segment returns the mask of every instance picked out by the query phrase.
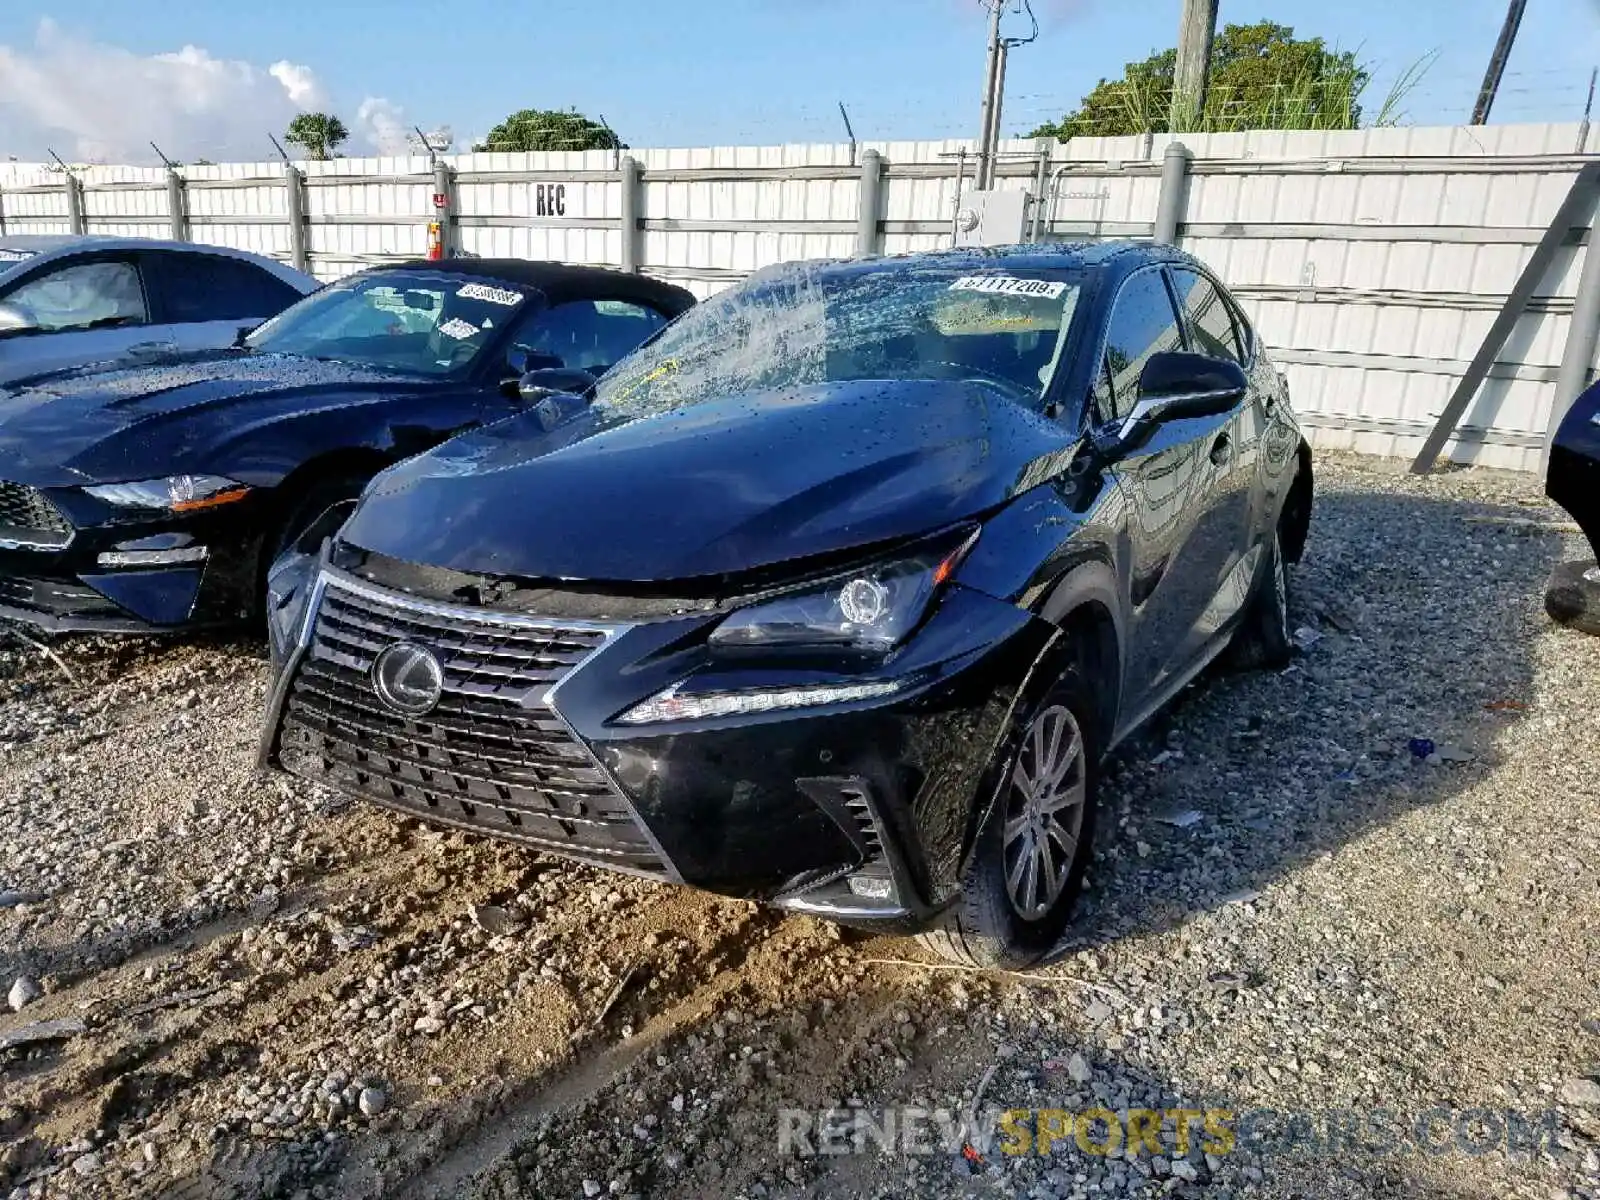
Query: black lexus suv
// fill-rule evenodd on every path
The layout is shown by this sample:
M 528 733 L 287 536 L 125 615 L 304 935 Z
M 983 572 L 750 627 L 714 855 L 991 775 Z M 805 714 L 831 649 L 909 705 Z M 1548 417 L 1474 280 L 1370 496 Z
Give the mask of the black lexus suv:
M 274 567 L 269 603 L 276 669 L 262 747 L 263 761 L 402 812 L 588 862 L 882 929 L 923 932 L 961 961 L 1016 965 L 1035 961 L 1060 941 L 1089 856 L 1101 758 L 1230 645 L 1242 661 L 1286 661 L 1287 565 L 1301 554 L 1311 507 L 1312 461 L 1277 374 L 1240 309 L 1201 263 L 1168 247 L 1114 244 L 955 252 L 769 269 L 695 309 L 582 394 L 551 394 L 544 409 L 470 433 L 380 474 L 352 510 L 311 531 Z

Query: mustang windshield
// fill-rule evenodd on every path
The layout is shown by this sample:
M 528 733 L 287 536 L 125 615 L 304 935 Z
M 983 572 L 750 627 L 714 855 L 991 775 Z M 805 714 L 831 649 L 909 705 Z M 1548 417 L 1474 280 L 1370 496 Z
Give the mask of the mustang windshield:
M 819 268 L 805 265 L 767 272 L 689 311 L 658 339 L 623 361 L 599 382 L 595 404 L 629 415 L 649 415 L 741 393 L 835 381 L 932 379 L 981 381 L 1000 389 L 1022 404 L 1037 406 L 1062 360 L 1080 293 L 1078 282 L 1055 273 L 1009 272 L 1002 268 L 900 269 Z
M 312 294 L 257 328 L 245 343 L 257 351 L 342 361 L 430 375 L 443 375 L 467 369 L 499 329 L 520 312 L 529 294 L 526 288 L 469 276 L 423 271 L 396 271 L 354 276 Z

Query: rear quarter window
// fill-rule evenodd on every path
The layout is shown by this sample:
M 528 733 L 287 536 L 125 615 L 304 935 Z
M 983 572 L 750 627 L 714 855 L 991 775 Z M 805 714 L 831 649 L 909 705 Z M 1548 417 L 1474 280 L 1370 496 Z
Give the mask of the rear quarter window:
M 148 273 L 154 276 L 163 321 L 173 323 L 258 319 L 269 318 L 301 298 L 300 292 L 267 271 L 246 260 L 192 253 L 150 255 Z

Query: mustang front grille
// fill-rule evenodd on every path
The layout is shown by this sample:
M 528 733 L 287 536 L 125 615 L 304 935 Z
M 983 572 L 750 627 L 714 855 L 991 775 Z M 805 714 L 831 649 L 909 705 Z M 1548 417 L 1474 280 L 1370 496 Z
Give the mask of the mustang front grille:
M 424 819 L 520 841 L 560 854 L 664 877 L 667 866 L 595 758 L 548 702 L 549 690 L 605 642 L 607 628 L 427 604 L 397 593 L 328 581 L 307 648 L 286 697 L 278 754 L 283 767 L 297 774 Z M 443 668 L 443 694 L 430 712 L 414 717 L 395 711 L 380 699 L 372 681 L 373 664 L 385 648 L 404 642 L 429 648 Z
M 65 546 L 71 539 L 74 529 L 56 507 L 37 488 L 0 480 L 0 543 L 10 541 L 51 548 Z

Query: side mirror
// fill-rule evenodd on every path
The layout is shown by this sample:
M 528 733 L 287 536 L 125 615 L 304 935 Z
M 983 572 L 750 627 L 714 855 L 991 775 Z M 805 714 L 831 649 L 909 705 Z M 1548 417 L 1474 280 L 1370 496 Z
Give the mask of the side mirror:
M 19 306 L 0 301 L 0 337 L 35 332 L 40 328 L 35 319 Z
M 1152 355 L 1142 369 L 1137 400 L 1131 412 L 1114 429 L 1096 438 L 1098 450 L 1108 459 L 1124 454 L 1142 445 L 1159 426 L 1173 421 L 1223 415 L 1233 409 L 1245 395 L 1250 384 L 1242 367 L 1238 363 L 1187 352 L 1165 352 Z
M 556 356 L 533 351 L 524 346 L 517 345 L 511 348 L 507 354 L 507 364 L 511 377 L 520 377 L 532 371 L 560 368 L 564 366 L 563 360 Z
M 582 396 L 596 385 L 596 377 L 583 369 L 558 367 L 535 369 L 525 372 L 515 382 L 516 395 L 527 404 L 535 404 L 546 397 L 555 396 Z

